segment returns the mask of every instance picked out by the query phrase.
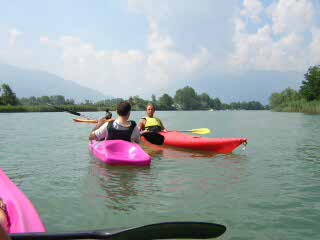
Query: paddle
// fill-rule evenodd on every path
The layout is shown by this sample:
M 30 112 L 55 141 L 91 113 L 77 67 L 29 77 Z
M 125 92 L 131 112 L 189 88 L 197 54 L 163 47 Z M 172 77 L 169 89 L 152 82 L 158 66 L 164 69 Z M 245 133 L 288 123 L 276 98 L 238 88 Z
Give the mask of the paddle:
M 157 133 L 153 132 L 146 132 L 140 135 L 143 136 L 144 136 L 147 141 L 153 144 L 158 145 L 162 145 L 164 141 L 164 137 L 161 135 Z M 48 103 L 46 104 L 52 107 L 60 110 L 66 112 L 70 113 L 74 115 L 80 116 L 85 118 L 90 119 L 96 120 L 95 118 L 89 117 L 82 114 L 81 113 L 69 110 L 58 107 L 55 106 Z
M 210 129 L 206 128 L 199 128 L 199 129 L 183 130 L 175 130 L 173 131 L 180 132 L 190 132 L 196 134 L 209 134 L 211 132 Z
M 97 230 L 84 232 L 66 233 L 61 233 L 57 234 L 51 233 L 37 233 L 15 234 L 10 234 L 11 240 L 48 240 L 71 239 L 102 239 L 125 240 L 131 239 L 135 240 L 170 239 L 175 239 L 179 238 L 188 239 L 200 239 L 215 238 L 221 236 L 226 230 L 225 226 L 218 224 L 202 222 L 165 222 L 163 223 L 159 223 L 132 228 L 111 230 Z
M 58 107 L 55 106 L 48 103 L 46 104 L 48 105 L 59 110 L 70 113 L 77 116 L 81 116 L 81 117 L 94 120 L 98 121 L 97 119 L 90 117 L 84 115 L 78 112 L 77 112 L 70 110 L 65 109 Z

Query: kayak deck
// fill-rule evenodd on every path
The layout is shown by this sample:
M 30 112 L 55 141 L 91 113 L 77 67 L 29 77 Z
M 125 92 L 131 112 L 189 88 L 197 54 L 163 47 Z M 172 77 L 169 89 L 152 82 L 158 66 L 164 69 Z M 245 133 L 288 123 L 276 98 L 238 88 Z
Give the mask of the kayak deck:
M 194 136 L 173 131 L 168 132 L 159 132 L 165 139 L 163 145 L 166 146 L 170 146 L 180 148 L 190 149 L 194 150 L 207 151 L 218 153 L 225 154 L 231 153 L 233 151 L 239 146 L 247 143 L 247 138 L 205 138 L 198 136 Z
M 40 232 L 45 232 L 46 230 L 44 225 L 42 221 L 35 208 L 31 202 L 24 194 L 7 176 L 0 168 L 0 196 L 3 200 L 7 207 L 7 209 L 10 225 L 9 233 L 17 233 Z
M 92 141 L 89 145 L 90 150 L 96 158 L 102 162 L 112 166 L 149 166 L 151 163 L 151 157 L 137 144 L 125 141 L 119 140 L 107 140 L 105 141 Z

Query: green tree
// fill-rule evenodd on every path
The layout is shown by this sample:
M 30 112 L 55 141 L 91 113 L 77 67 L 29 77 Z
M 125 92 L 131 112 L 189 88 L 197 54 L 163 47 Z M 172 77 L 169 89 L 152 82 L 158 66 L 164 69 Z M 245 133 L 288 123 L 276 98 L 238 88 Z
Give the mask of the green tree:
M 4 105 L 11 105 L 13 106 L 18 105 L 19 102 L 17 97 L 16 96 L 16 95 L 12 90 L 9 85 L 4 83 L 4 84 L 1 85 L 2 92 L 1 97 L 1 103 Z
M 200 109 L 204 110 L 210 108 L 212 108 L 214 104 L 213 105 L 213 101 L 207 93 L 202 93 L 202 94 L 198 96 L 198 97 L 200 104 Z
M 50 101 L 52 104 L 61 105 L 65 104 L 65 97 L 61 95 L 56 95 L 48 97 L 50 98 Z
M 270 97 L 269 99 L 270 107 L 273 109 L 287 102 L 299 100 L 300 98 L 300 96 L 298 92 L 293 89 L 289 88 L 286 88 L 285 90 L 280 93 L 273 93 Z
M 283 91 L 281 93 L 287 102 L 288 101 L 295 101 L 300 99 L 300 97 L 299 93 L 295 90 L 289 87 L 290 88 L 287 88 Z
M 177 90 L 175 96 L 174 95 L 174 100 L 178 107 L 179 108 L 183 110 L 194 110 L 198 108 L 198 98 L 197 94 L 193 88 L 188 86 L 187 86 L 182 89 Z
M 162 94 L 164 95 L 160 97 L 158 101 L 158 105 L 161 110 L 173 110 L 174 108 L 173 106 L 174 102 L 173 98 L 167 94 Z
M 221 110 L 222 108 L 222 103 L 219 98 L 215 98 L 214 100 L 213 98 L 213 103 L 212 108 L 216 110 Z
M 284 96 L 280 93 L 272 93 L 272 94 L 269 99 L 269 103 L 272 110 L 273 109 L 275 108 L 284 102 L 285 100 Z
M 146 107 L 148 102 L 145 100 L 144 100 L 138 96 L 134 96 L 132 99 L 133 104 L 134 108 L 134 110 L 144 110 Z
M 152 98 L 152 103 L 155 104 L 157 103 L 157 100 L 155 95 L 153 94 L 152 93 L 151 100 Z
M 259 102 L 255 101 L 252 101 L 248 103 L 247 111 L 248 110 L 264 110 L 264 106 Z
M 233 102 L 231 103 L 230 104 L 230 109 L 237 110 L 241 109 L 241 105 L 240 102 Z
M 132 108 L 134 108 L 134 100 L 132 96 L 130 96 L 128 100 L 128 101 Z
M 41 96 L 39 100 L 41 104 L 45 104 L 50 103 L 50 98 L 47 96 Z
M 314 66 L 310 67 L 305 75 L 305 79 L 306 80 L 302 81 L 302 85 L 300 88 L 300 92 L 301 94 L 307 101 L 320 100 L 320 65 L 316 66 Z
M 75 105 L 75 101 L 72 99 L 66 99 L 65 104 L 68 105 Z
M 33 106 L 34 105 L 39 105 L 38 99 L 35 97 L 33 96 L 29 98 L 29 104 Z

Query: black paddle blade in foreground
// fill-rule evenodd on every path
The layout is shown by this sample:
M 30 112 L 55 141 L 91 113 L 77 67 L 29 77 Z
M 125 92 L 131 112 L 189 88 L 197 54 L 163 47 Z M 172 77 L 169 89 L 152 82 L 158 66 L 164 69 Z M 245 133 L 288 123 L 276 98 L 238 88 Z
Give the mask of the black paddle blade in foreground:
M 187 239 L 200 239 L 215 238 L 221 236 L 226 230 L 225 226 L 218 224 L 202 222 L 170 222 L 166 223 L 161 223 L 126 229 L 116 230 L 104 230 L 83 232 L 71 233 L 62 233 L 58 234 L 40 233 L 16 234 L 11 234 L 10 237 L 14 240 L 39 240 L 86 239 L 92 239 L 133 240 L 141 240 L 164 239 L 176 239 L 180 238 Z
M 156 132 L 144 132 L 140 135 L 142 136 L 149 142 L 156 145 L 163 145 L 165 137 L 160 134 Z

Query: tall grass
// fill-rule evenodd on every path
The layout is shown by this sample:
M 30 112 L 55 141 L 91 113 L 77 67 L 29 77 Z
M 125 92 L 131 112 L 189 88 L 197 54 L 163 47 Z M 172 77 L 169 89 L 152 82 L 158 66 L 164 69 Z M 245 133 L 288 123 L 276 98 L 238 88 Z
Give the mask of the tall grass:
M 282 112 L 300 112 L 310 114 L 320 114 L 320 101 L 311 101 L 309 102 L 305 100 L 299 100 L 295 101 L 285 102 L 273 109 L 273 111 Z

